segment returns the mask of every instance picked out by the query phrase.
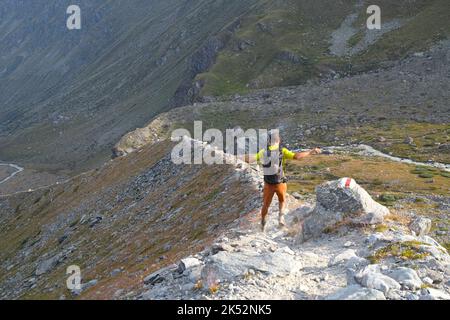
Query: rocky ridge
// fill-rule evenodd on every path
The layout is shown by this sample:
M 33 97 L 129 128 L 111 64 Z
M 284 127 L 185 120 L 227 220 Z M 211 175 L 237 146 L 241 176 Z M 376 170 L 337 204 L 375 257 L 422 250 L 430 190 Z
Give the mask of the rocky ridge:
M 429 221 L 419 217 L 408 227 L 397 222 L 387 208 L 377 203 L 353 179 L 345 178 L 317 187 L 316 203 L 312 200 L 302 203 L 289 196 L 290 213 L 286 216 L 289 228 L 280 229 L 276 226 L 277 202 L 273 203 L 267 231 L 263 233 L 259 232 L 258 214 L 242 217 L 234 222 L 234 227 L 220 236 L 213 245 L 204 250 L 148 275 L 144 280 L 145 288 L 141 294 L 133 297 L 139 299 L 349 299 L 380 300 L 390 299 L 419 300 L 450 299 L 450 257 L 445 249 L 426 234 L 429 230 Z M 315 232 L 305 239 L 304 233 L 307 226 L 314 226 Z M 390 224 L 387 230 L 377 231 L 377 226 L 383 222 Z

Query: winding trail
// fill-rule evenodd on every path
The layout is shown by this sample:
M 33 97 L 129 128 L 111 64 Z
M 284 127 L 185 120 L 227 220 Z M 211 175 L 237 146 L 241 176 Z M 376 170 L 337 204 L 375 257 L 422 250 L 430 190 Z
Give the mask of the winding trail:
M 23 171 L 25 169 L 19 166 L 14 164 L 10 164 L 0 163 L 0 166 L 8 166 L 13 168 L 17 170 L 16 171 L 12 173 L 7 177 L 4 179 L 0 181 L 0 184 L 2 184 L 14 177 L 17 174 Z
M 362 144 L 358 144 L 360 145 L 355 145 L 339 147 L 332 147 L 327 149 L 337 149 L 335 150 L 344 149 L 354 149 L 359 150 L 358 154 L 360 155 L 374 157 L 381 157 L 386 158 L 392 161 L 415 165 L 418 166 L 426 166 L 438 168 L 445 171 L 450 172 L 450 164 L 448 164 L 437 162 L 421 162 L 412 160 L 407 158 L 403 158 L 397 157 L 387 154 L 375 149 L 368 145 Z

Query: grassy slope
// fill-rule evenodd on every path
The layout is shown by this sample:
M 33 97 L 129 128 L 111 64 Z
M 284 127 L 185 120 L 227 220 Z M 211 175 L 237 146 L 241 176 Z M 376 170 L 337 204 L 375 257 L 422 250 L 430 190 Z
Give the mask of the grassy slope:
M 243 186 L 239 179 L 224 181 L 234 170 L 229 166 L 184 166 L 160 167 L 149 176 L 164 179 L 164 183 L 153 182 L 149 184 L 147 175 L 171 149 L 172 144 L 160 143 L 124 158 L 118 158 L 98 170 L 91 171 L 66 184 L 55 186 L 47 190 L 17 196 L 1 201 L 2 210 L 0 231 L 4 240 L 0 244 L 0 260 L 3 264 L 0 274 L 0 286 L 3 292 L 13 292 L 6 288 L 7 279 L 17 276 L 27 279 L 33 277 L 38 261 L 48 258 L 72 245 L 76 246 L 75 251 L 49 273 L 37 278 L 36 287 L 23 292 L 19 297 L 29 299 L 57 299 L 62 294 L 72 297 L 65 287 L 65 270 L 68 265 L 77 264 L 82 268 L 84 282 L 96 278 L 100 284 L 85 292 L 81 298 L 111 298 L 118 289 L 123 288 L 130 292 L 134 287 L 142 288 L 142 278 L 154 271 L 192 253 L 199 251 L 233 221 L 246 211 L 255 194 L 252 188 Z M 83 216 L 89 217 L 102 216 L 102 221 L 93 227 L 81 222 Z M 123 268 L 123 272 L 113 277 L 109 274 L 116 268 Z M 19 254 L 25 251 L 30 253 L 25 257 Z M 13 265 L 12 269 L 5 271 L 8 265 Z M 213 202 L 215 210 L 209 210 Z M 69 237 L 61 240 L 64 234 Z
M 197 78 L 207 81 L 202 94 L 209 95 L 220 95 L 247 91 L 252 87 L 268 87 L 298 84 L 318 74 L 317 64 L 320 64 L 328 46 L 327 37 L 340 23 L 340 19 L 348 13 L 351 7 L 350 1 L 311 1 L 278 1 L 274 4 L 269 2 L 260 11 L 246 17 L 242 22 L 241 27 L 227 49 L 222 52 L 213 68 L 208 72 Z M 303 59 L 304 63 L 297 65 L 276 58 L 282 52 L 290 52 Z M 236 49 L 236 44 L 242 41 L 248 41 L 252 44 L 243 50 Z M 249 84 L 253 81 L 253 85 Z
M 440 40 L 448 38 L 450 34 L 450 20 L 448 19 L 450 12 L 450 4 L 447 0 L 416 1 L 412 3 L 405 1 L 394 1 L 384 0 L 378 2 L 382 12 L 382 19 L 389 20 L 395 18 L 405 19 L 406 23 L 403 27 L 386 34 L 377 42 L 359 56 L 355 58 L 353 62 L 357 64 L 365 64 L 378 63 L 387 59 L 394 60 L 400 59 L 409 53 L 427 49 L 430 45 Z
M 418 1 L 390 1 L 386 0 L 377 2 L 382 11 L 382 21 L 389 21 L 393 19 L 402 19 L 407 22 L 401 29 L 385 34 L 383 38 L 358 55 L 347 59 L 330 56 L 328 51 L 331 32 L 338 28 L 341 22 L 346 16 L 354 11 L 353 6 L 357 1 L 311 1 L 278 1 L 276 5 L 267 5 L 256 14 L 246 17 L 227 49 L 220 54 L 214 67 L 208 72 L 197 77 L 206 82 L 202 92 L 205 95 L 223 95 L 246 92 L 253 88 L 263 88 L 299 84 L 331 69 L 339 71 L 358 71 L 375 67 L 383 61 L 400 59 L 409 53 L 425 49 L 438 40 L 448 37 L 450 28 L 448 16 L 450 12 L 450 4 L 447 0 Z M 288 51 L 302 58 L 302 63 L 297 64 L 289 61 L 281 61 L 277 54 Z M 355 27 L 364 28 L 367 17 L 365 10 L 370 3 L 366 2 L 359 10 L 359 16 L 355 23 Z M 247 41 L 252 44 L 247 46 L 242 50 L 236 49 L 236 42 Z M 362 31 L 349 40 L 355 45 L 362 37 Z M 267 28 L 262 30 L 261 25 Z

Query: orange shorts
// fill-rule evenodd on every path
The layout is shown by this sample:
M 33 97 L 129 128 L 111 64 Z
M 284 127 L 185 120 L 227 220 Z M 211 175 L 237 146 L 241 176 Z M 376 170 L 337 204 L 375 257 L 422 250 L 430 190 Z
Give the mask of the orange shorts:
M 285 202 L 286 198 L 287 188 L 287 183 L 273 184 L 264 183 L 264 187 L 263 194 L 263 198 L 264 204 L 268 206 L 271 202 L 274 195 L 274 194 L 278 194 L 277 195 L 279 202 Z

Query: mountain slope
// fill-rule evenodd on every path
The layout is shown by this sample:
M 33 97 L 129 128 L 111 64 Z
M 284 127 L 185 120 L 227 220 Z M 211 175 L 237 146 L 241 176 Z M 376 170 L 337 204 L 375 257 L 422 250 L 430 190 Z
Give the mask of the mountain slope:
M 43 0 L 21 2 L 6 0 L 2 3 L 0 31 L 0 160 L 26 165 L 29 169 L 64 170 L 61 174 L 93 167 L 102 163 L 109 157 L 109 149 L 123 134 L 145 124 L 156 115 L 171 107 L 189 104 L 206 96 L 247 92 L 253 89 L 300 84 L 312 79 L 343 76 L 378 67 L 429 47 L 434 43 L 447 37 L 449 5 L 446 0 L 379 1 L 387 32 L 371 34 L 365 27 L 367 1 L 353 0 L 296 0 L 194 1 L 188 0 L 80 1 L 84 21 L 81 31 L 68 31 L 65 26 L 65 10 L 70 1 L 59 1 L 53 5 Z M 333 40 L 346 44 L 351 55 L 333 55 Z M 342 27 L 350 29 L 349 38 L 334 37 Z
M 70 265 L 80 265 L 84 283 L 97 279 L 96 291 L 102 292 L 95 298 L 111 298 L 116 291 L 122 288 L 129 291 L 141 286 L 142 277 L 182 257 L 187 253 L 194 253 L 203 248 L 240 216 L 253 211 L 259 202 L 252 173 L 246 169 L 227 166 L 174 165 L 169 157 L 173 144 L 163 142 L 148 147 L 125 158 L 118 158 L 99 169 L 87 172 L 69 181 L 39 190 L 0 197 L 0 232 L 6 241 L 2 241 L 0 252 L 0 298 L 48 298 L 57 299 L 62 295 L 73 297 L 66 287 L 66 268 Z
M 59 1 L 53 5 L 46 1 L 20 2 L 8 0 L 2 4 L 0 32 L 2 36 L 0 48 L 0 124 L 0 160 L 26 163 L 34 168 L 57 169 L 78 169 L 100 164 L 108 158 L 111 145 L 123 134 L 146 122 L 168 105 L 191 64 L 190 57 L 201 48 L 203 43 L 250 9 L 257 0 L 235 1 L 184 1 L 180 0 L 158 1 L 80 1 L 83 23 L 81 30 L 69 31 L 65 25 L 65 13 L 69 1 Z
M 303 1 L 281 1 L 267 2 L 263 9 L 246 16 L 243 20 L 241 26 L 227 46 L 219 55 L 217 61 L 209 71 L 198 76 L 198 80 L 203 83 L 202 95 L 218 95 L 247 92 L 252 89 L 301 84 L 317 77 L 336 77 L 376 68 L 388 61 L 398 60 L 415 51 L 425 50 L 433 43 L 448 37 L 450 28 L 448 17 L 450 10 L 449 2 L 444 0 L 430 1 L 421 0 L 407 1 L 379 1 L 375 3 L 381 8 L 382 24 L 380 31 L 367 30 L 366 21 L 369 16 L 366 12 L 367 6 L 374 4 L 369 1 L 315 1 L 305 0 Z M 334 52 L 333 46 L 346 48 L 341 54 Z
M 394 154 L 405 153 L 410 157 L 433 157 L 435 160 L 448 163 L 448 41 L 434 46 L 430 51 L 411 56 L 389 69 L 325 82 L 322 84 L 264 90 L 245 95 L 175 109 L 156 118 L 146 127 L 126 135 L 116 146 L 116 155 L 120 155 L 97 170 L 92 170 L 63 183 L 28 192 L 0 197 L 0 232 L 4 238 L 0 248 L 0 298 L 160 298 L 170 291 L 169 298 L 185 297 L 185 292 L 172 290 L 172 285 L 186 284 L 191 286 L 188 295 L 202 298 L 207 292 L 194 291 L 185 274 L 181 280 L 174 279 L 155 288 L 144 286 L 147 277 L 191 254 L 209 252 L 210 246 L 221 235 L 240 243 L 249 250 L 250 242 L 266 242 L 266 236 L 257 235 L 261 174 L 241 166 L 176 165 L 169 160 L 172 144 L 167 139 L 174 127 L 190 128 L 194 120 L 204 120 L 204 129 L 212 127 L 226 129 L 238 125 L 244 128 L 280 127 L 285 145 L 291 148 L 308 147 L 319 143 L 333 144 L 363 142 L 385 148 Z M 319 288 L 314 279 L 320 278 L 306 269 L 299 275 L 308 279 L 307 284 L 312 291 L 295 294 L 279 284 L 277 295 L 284 298 L 311 298 L 314 292 L 322 298 L 344 284 L 346 267 L 338 266 L 338 273 L 328 268 L 327 254 L 340 254 L 344 240 L 357 243 L 358 250 L 364 247 L 365 232 L 381 233 L 390 240 L 393 230 L 409 237 L 407 225 L 414 216 L 428 216 L 432 222 L 431 234 L 446 247 L 449 247 L 449 174 L 428 164 L 420 166 L 393 162 L 346 147 L 338 148 L 333 154 L 316 157 L 298 163 L 288 163 L 289 192 L 313 206 L 313 188 L 325 181 L 352 175 L 377 200 L 390 207 L 392 215 L 386 223 L 371 229 L 351 229 L 351 234 L 325 235 L 315 242 L 292 248 L 300 256 L 319 249 L 320 256 L 315 264 L 312 258 L 301 263 L 330 275 L 334 286 Z M 65 270 L 69 265 L 80 264 L 85 286 L 79 297 L 65 289 Z M 405 258 L 394 244 L 374 258 L 405 259 L 402 263 L 433 263 L 416 258 L 417 242 L 408 245 Z M 278 246 L 291 245 L 292 233 L 269 233 L 279 238 Z M 265 287 L 258 291 L 258 296 L 267 297 L 272 279 L 260 279 Z M 228 286 L 218 297 L 231 298 L 237 296 Z M 243 284 L 241 297 L 245 298 L 253 287 Z M 413 145 L 404 141 L 406 135 L 416 134 Z M 296 229 L 295 214 L 290 216 L 289 225 Z M 290 197 L 291 208 L 302 205 Z M 330 238 L 337 246 L 328 245 Z M 426 278 L 429 266 L 421 277 Z M 261 253 L 266 260 L 266 248 Z M 275 219 L 276 211 L 272 210 L 272 218 Z

